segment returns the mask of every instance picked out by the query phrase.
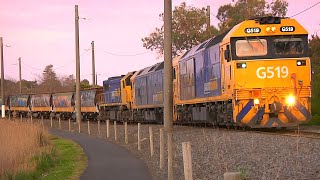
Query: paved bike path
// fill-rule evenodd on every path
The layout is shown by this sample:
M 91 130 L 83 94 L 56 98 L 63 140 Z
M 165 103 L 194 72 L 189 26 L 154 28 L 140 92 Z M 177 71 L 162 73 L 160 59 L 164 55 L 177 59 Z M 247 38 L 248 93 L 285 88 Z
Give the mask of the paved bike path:
M 55 129 L 50 129 L 49 132 L 54 135 L 64 138 L 72 140 L 78 143 L 83 149 L 88 158 L 88 166 L 80 178 L 82 180 L 98 180 L 102 179 L 119 180 L 150 180 L 152 179 L 144 163 L 139 159 L 135 157 L 127 150 L 117 145 L 110 143 L 98 138 L 88 136 L 83 134 L 71 133 L 66 131 Z

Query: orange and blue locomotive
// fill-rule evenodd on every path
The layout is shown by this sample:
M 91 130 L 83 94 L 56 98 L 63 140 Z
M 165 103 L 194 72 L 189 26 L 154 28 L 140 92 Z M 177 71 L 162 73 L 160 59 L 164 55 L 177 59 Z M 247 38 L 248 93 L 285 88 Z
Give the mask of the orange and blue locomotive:
M 308 56 L 308 33 L 296 20 L 288 18 L 270 17 L 262 17 L 244 21 L 224 33 L 214 37 L 192 48 L 181 56 L 173 59 L 174 77 L 173 81 L 174 103 L 174 122 L 179 123 L 210 123 L 215 125 L 258 128 L 283 127 L 294 126 L 311 120 L 311 83 L 310 60 Z M 114 95 L 119 96 L 117 103 L 107 102 L 102 103 L 102 107 L 109 107 L 110 111 L 106 110 L 101 114 L 111 114 L 107 117 L 116 120 L 126 120 L 162 122 L 163 102 L 163 62 L 162 62 L 130 74 L 130 81 L 122 76 L 117 79 L 117 90 L 112 90 Z
M 311 83 L 310 60 L 308 56 L 308 33 L 296 20 L 288 18 L 270 17 L 263 17 L 245 21 L 235 26 L 227 32 L 212 38 L 188 51 L 179 61 L 175 68 L 177 73 L 178 83 L 175 94 L 175 105 L 177 121 L 204 121 L 219 125 L 232 126 L 247 126 L 253 128 L 284 127 L 293 126 L 311 120 Z

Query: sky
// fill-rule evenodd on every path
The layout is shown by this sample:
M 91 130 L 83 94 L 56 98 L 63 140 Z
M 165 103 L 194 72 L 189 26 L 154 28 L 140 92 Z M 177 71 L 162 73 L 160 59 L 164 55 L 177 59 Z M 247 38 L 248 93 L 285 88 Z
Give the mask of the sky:
M 130 71 L 138 70 L 164 60 L 156 52 L 152 52 L 144 48 L 141 39 L 149 35 L 156 27 L 160 27 L 162 23 L 159 14 L 163 12 L 163 0 L 0 0 L 0 37 L 3 37 L 4 44 L 11 47 L 4 47 L 5 78 L 18 80 L 19 76 L 18 65 L 18 58 L 21 57 L 22 65 L 22 78 L 28 80 L 36 80 L 42 73 L 46 65 L 52 64 L 57 75 L 61 76 L 75 74 L 75 30 L 74 5 L 79 4 L 80 44 L 80 53 L 81 79 L 87 79 L 92 82 L 91 49 L 91 41 L 95 41 L 95 53 L 96 71 L 99 85 L 109 77 L 124 74 Z M 320 34 L 320 18 L 319 14 L 320 8 L 320 4 L 311 9 L 295 17 L 311 34 L 317 33 Z M 217 27 L 218 21 L 215 16 L 220 6 L 229 3 L 233 0 L 172 0 L 173 7 L 178 5 L 183 2 L 196 7 L 205 7 L 210 4 L 211 10 L 211 24 Z M 289 4 L 287 16 L 289 17 L 319 2 L 319 0 L 288 0 Z

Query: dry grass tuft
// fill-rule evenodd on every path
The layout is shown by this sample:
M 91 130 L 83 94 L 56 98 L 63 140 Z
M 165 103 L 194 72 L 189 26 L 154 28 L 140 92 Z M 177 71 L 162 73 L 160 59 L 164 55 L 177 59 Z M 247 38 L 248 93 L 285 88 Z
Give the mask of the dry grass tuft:
M 36 124 L 32 124 L 24 122 L 16 122 L 5 120 L 0 120 L 0 176 L 7 173 L 14 173 L 22 171 L 30 171 L 34 170 L 36 166 L 36 162 L 31 160 L 34 156 L 44 151 L 49 143 L 48 132 L 41 127 L 40 125 Z

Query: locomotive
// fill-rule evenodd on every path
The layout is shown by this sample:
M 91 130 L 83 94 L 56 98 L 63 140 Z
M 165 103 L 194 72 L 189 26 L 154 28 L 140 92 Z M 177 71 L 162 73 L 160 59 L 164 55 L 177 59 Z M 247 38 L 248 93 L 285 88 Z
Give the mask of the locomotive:
M 295 19 L 289 18 L 272 17 L 268 16 L 245 20 L 222 34 L 215 36 L 195 46 L 180 56 L 176 57 L 172 60 L 173 72 L 173 82 L 174 123 L 188 124 L 201 123 L 209 123 L 216 126 L 262 128 L 298 126 L 297 125 L 311 120 L 311 66 L 308 54 L 308 33 Z M 89 118 L 104 120 L 144 122 L 163 122 L 163 90 L 164 62 L 160 62 L 151 66 L 119 76 L 110 77 L 103 82 L 102 92 L 98 91 L 84 95 L 89 101 L 81 99 L 81 109 L 84 120 Z M 74 118 L 74 91 L 69 94 L 60 94 L 40 95 L 46 98 L 46 108 L 37 108 L 31 99 L 36 99 L 39 95 L 33 95 L 21 98 L 25 103 L 20 107 L 19 103 L 14 104 L 14 99 L 7 100 L 10 111 L 16 111 L 21 114 L 29 111 L 35 116 L 48 113 L 56 117 Z M 54 100 L 63 96 L 67 105 Z
M 296 126 L 301 123 L 308 122 L 311 118 L 311 67 L 308 55 L 308 33 L 295 19 L 275 17 L 261 17 L 243 21 L 224 33 L 211 38 L 187 51 L 182 55 L 172 60 L 173 65 L 174 123 L 210 123 L 214 125 L 259 128 L 282 127 Z M 135 72 L 131 72 L 125 76 L 118 76 L 104 81 L 103 94 L 105 101 L 100 104 L 100 118 L 105 119 L 124 121 L 163 122 L 163 61 L 152 66 L 144 68 Z M 115 102 L 109 101 L 113 98 Z

